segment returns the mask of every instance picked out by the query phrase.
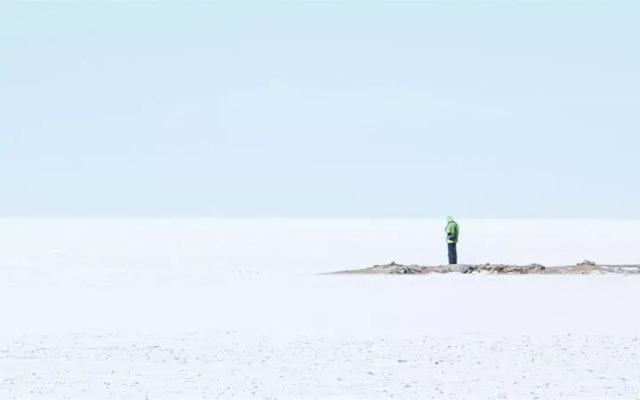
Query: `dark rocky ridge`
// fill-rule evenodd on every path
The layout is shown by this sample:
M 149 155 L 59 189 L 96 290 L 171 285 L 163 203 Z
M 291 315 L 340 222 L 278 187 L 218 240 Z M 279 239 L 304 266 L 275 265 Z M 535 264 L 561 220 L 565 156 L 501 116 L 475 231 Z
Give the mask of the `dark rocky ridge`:
M 602 265 L 586 260 L 581 263 L 574 265 L 548 267 L 538 264 L 523 265 L 497 264 L 466 264 L 433 266 L 409 265 L 398 264 L 394 262 L 389 264 L 377 265 L 367 268 L 334 272 L 331 274 L 419 274 L 466 273 L 509 274 L 628 274 L 640 274 L 640 265 Z

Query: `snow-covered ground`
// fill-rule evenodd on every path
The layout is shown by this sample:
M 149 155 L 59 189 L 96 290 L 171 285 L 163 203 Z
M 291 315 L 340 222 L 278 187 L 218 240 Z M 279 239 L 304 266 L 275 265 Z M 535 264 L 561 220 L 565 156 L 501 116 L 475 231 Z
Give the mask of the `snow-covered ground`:
M 446 260 L 442 220 L 274 220 L 136 219 L 126 220 L 0 219 L 0 313 L 5 317 L 0 336 L 0 399 L 86 399 L 297 398 L 366 399 L 385 398 L 522 399 L 577 398 L 581 399 L 640 398 L 640 278 L 635 276 L 336 276 L 317 273 L 390 262 L 435 264 Z M 461 220 L 460 261 L 567 264 L 589 259 L 604 263 L 639 263 L 636 243 L 640 243 L 640 221 L 518 220 Z

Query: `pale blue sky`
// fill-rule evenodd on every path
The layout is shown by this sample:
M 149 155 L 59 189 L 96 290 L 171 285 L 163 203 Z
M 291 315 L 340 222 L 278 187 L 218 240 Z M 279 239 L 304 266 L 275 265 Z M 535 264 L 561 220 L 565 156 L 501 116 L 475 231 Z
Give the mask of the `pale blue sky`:
M 467 217 L 640 217 L 639 159 L 640 137 L 640 3 L 633 1 L 440 2 L 266 3 L 1 3 L 0 8 L 0 216 L 305 216 L 438 217 L 450 214 Z

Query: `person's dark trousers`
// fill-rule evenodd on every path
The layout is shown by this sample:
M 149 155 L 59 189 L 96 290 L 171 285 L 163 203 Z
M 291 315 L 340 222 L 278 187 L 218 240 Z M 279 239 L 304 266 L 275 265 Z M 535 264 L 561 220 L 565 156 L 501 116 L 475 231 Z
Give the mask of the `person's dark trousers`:
M 457 264 L 457 254 L 456 243 L 448 243 L 448 254 L 449 264 Z

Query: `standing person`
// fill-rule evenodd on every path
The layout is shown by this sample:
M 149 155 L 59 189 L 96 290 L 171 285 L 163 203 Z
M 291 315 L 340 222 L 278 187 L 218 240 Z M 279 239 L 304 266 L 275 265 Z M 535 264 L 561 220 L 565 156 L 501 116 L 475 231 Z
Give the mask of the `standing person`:
M 445 229 L 447 237 L 448 250 L 448 254 L 449 264 L 457 264 L 457 250 L 456 246 L 458 241 L 459 231 L 459 226 L 451 216 L 447 216 L 447 224 Z

